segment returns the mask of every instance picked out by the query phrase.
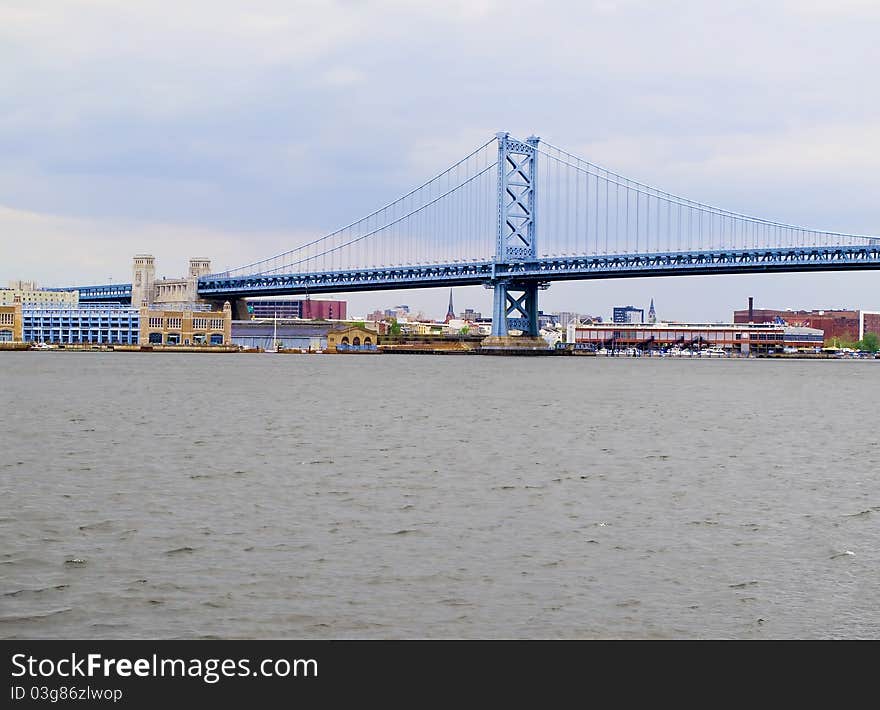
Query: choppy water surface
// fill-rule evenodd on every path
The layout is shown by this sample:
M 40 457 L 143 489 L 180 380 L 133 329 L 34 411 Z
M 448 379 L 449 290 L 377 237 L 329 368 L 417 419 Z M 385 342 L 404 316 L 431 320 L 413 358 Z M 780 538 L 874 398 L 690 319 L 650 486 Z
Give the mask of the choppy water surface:
M 880 637 L 880 484 L 876 405 L 880 388 L 880 364 L 871 362 L 691 361 L 566 358 L 2 353 L 4 415 L 0 442 L 0 637 L 538 638 Z

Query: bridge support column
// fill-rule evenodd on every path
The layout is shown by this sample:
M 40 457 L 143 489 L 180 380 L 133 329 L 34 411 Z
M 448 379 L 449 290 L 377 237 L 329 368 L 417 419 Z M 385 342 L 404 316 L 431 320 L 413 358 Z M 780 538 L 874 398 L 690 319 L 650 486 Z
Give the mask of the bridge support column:
M 524 336 L 538 337 L 538 313 L 537 300 L 538 282 L 513 283 L 501 281 L 494 284 L 493 318 L 492 335 L 503 337 L 508 335 L 510 330 L 521 330 Z
M 243 298 L 232 300 L 232 309 L 233 319 L 240 320 L 251 320 L 251 315 L 247 308 L 247 301 Z
M 492 336 L 506 337 L 508 335 L 507 312 L 507 284 L 497 281 L 494 285 L 493 314 L 492 321 Z
M 217 298 L 212 297 L 203 299 L 208 302 L 213 310 L 223 310 L 224 302 L 229 301 L 231 305 L 232 320 L 251 320 L 251 315 L 247 309 L 247 302 L 242 298 L 237 299 Z

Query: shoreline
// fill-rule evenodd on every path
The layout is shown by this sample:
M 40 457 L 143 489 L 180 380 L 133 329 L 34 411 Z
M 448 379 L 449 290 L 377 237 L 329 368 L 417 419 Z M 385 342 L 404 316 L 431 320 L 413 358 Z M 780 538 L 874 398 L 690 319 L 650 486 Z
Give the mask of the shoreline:
M 357 355 L 361 356 L 387 354 L 398 355 L 504 356 L 525 357 L 581 357 L 616 360 L 673 360 L 677 361 L 734 360 L 764 360 L 880 361 L 880 356 L 843 356 L 825 353 L 785 353 L 718 356 L 624 355 L 599 355 L 592 351 L 560 349 L 472 348 L 384 347 L 374 351 L 356 352 L 334 352 L 326 350 L 303 352 L 297 349 L 286 350 L 270 353 L 260 349 L 243 349 L 236 346 L 93 345 L 80 346 L 71 345 L 37 349 L 26 343 L 0 343 L 0 352 L 67 353 L 104 353 L 115 352 L 138 353 L 235 354 L 320 355 Z

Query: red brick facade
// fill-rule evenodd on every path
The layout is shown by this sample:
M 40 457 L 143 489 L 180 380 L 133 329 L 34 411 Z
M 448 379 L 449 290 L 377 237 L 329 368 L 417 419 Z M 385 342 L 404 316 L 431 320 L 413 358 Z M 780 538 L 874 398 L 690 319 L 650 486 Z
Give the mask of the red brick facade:
M 779 317 L 789 325 L 816 328 L 824 331 L 825 344 L 829 344 L 833 339 L 838 338 L 842 340 L 856 342 L 859 338 L 859 311 L 837 310 L 813 311 L 800 311 L 761 309 L 753 309 L 752 314 L 752 323 L 772 323 Z M 734 314 L 734 323 L 749 323 L 749 310 L 736 310 Z M 871 331 L 866 320 L 866 331 Z
M 873 333 L 880 336 L 880 314 L 876 313 L 864 313 L 864 333 Z

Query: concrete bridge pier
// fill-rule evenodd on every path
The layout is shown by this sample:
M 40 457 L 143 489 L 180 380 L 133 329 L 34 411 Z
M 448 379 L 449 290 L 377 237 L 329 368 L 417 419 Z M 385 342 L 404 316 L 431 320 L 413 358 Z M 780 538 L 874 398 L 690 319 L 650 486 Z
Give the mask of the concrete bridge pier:
M 247 310 L 247 303 L 245 299 L 241 298 L 224 298 L 219 299 L 215 298 L 205 298 L 204 300 L 208 302 L 213 310 L 223 310 L 225 302 L 229 302 L 231 306 L 232 320 L 250 320 L 251 317 Z

